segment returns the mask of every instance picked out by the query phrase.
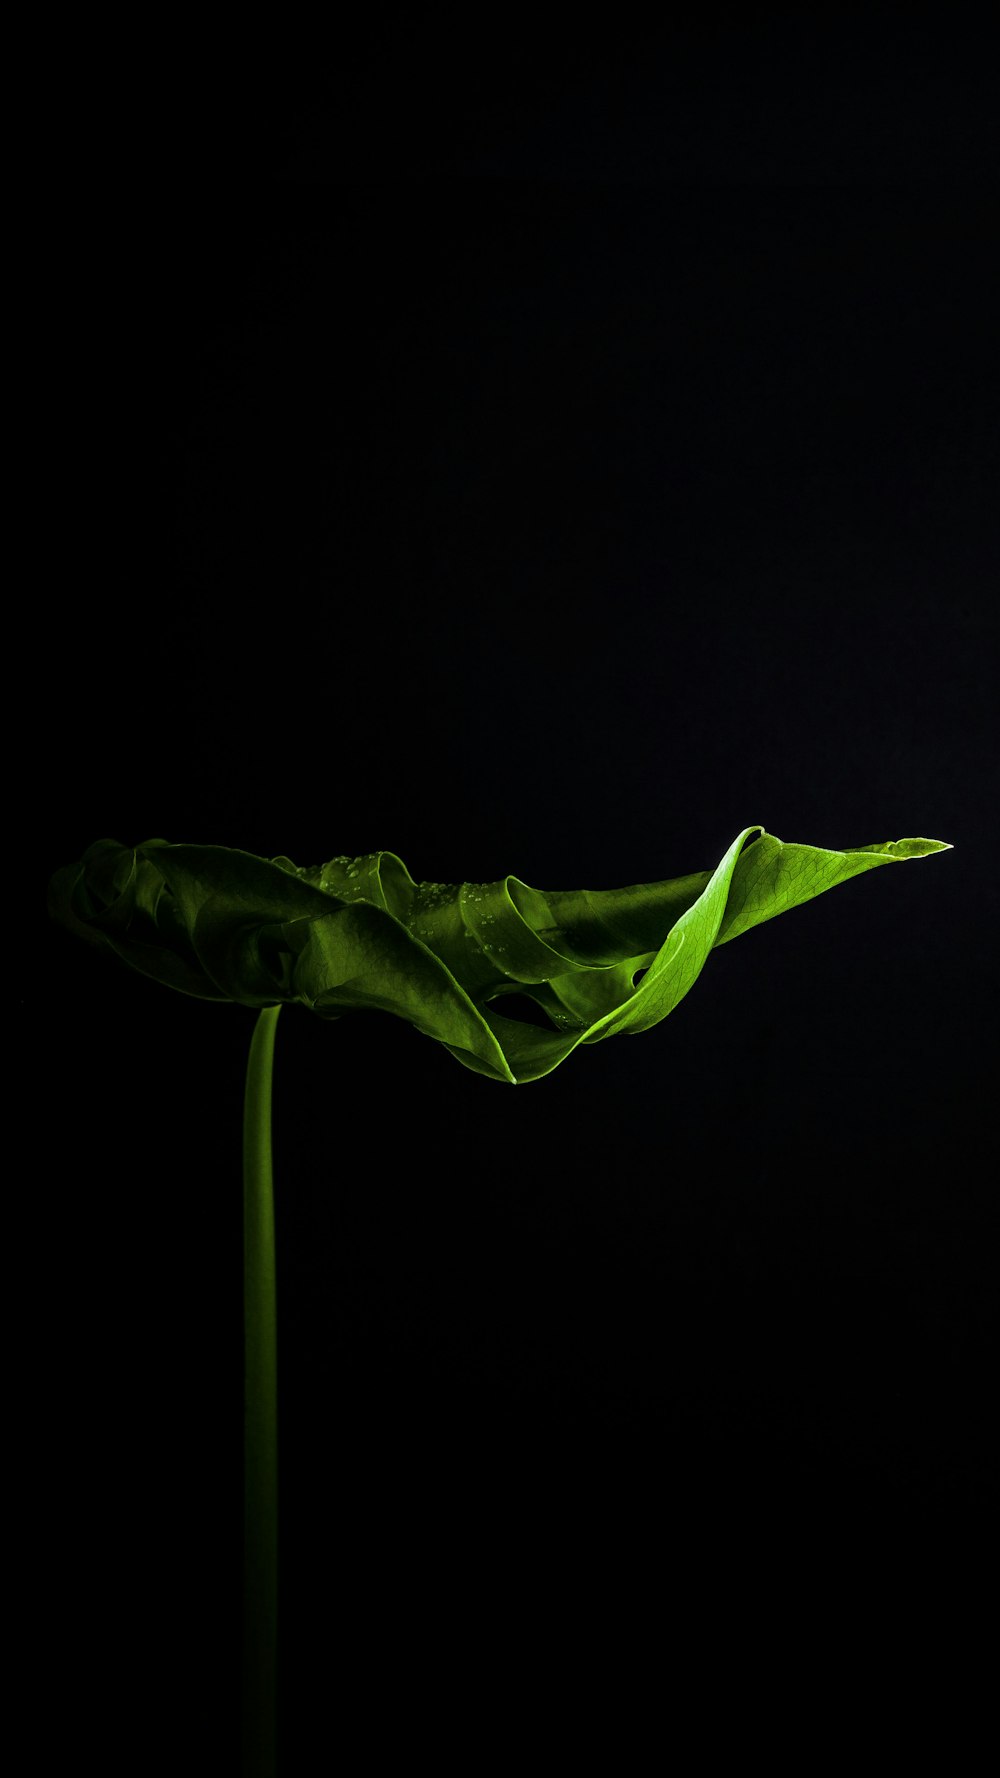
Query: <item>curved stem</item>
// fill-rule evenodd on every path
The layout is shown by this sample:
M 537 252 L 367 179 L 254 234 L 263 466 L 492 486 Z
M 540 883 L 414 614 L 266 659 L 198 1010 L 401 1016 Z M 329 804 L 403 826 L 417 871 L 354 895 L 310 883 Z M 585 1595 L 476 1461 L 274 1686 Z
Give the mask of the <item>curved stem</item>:
M 260 1010 L 251 1040 L 246 1079 L 243 1133 L 245 1379 L 243 1757 L 245 1778 L 274 1778 L 276 1751 L 277 1556 L 277 1376 L 274 1214 L 271 1139 L 271 1091 L 275 1031 L 280 1005 Z

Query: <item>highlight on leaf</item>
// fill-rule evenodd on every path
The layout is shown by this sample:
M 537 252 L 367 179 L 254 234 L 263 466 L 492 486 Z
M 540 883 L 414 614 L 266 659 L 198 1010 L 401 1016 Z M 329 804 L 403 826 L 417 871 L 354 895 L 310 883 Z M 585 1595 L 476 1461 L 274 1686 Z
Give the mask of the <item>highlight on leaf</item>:
M 140 972 L 189 995 L 262 1008 L 297 1002 L 327 1020 L 364 1008 L 390 1012 L 437 1041 L 467 1068 L 511 1085 L 544 1077 L 580 1045 L 648 1030 L 671 1012 L 696 982 L 711 949 L 867 870 L 951 848 L 946 842 L 913 837 L 836 851 L 782 842 L 756 825 L 738 834 L 714 870 L 617 889 L 541 891 L 514 877 L 457 884 L 414 880 L 400 858 L 385 850 L 302 868 L 281 854 L 269 860 L 237 849 L 149 840 L 130 848 L 105 838 L 51 878 L 48 907 L 53 918 L 86 940 L 104 945 Z

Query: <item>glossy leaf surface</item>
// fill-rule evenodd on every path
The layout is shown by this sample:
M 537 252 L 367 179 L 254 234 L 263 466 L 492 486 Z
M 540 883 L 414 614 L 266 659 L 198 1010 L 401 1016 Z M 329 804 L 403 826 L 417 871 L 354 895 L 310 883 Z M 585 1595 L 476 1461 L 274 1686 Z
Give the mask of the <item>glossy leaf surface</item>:
M 490 883 L 415 882 L 398 856 L 385 851 L 303 869 L 282 856 L 269 860 L 238 850 L 151 840 L 131 848 L 103 839 L 52 878 L 48 897 L 51 916 L 87 940 L 107 945 L 130 966 L 184 993 L 258 1008 L 295 1001 L 330 1019 L 354 1009 L 380 1009 L 405 1019 L 471 1069 L 512 1084 L 549 1074 L 579 1044 L 646 1030 L 667 1016 L 692 987 L 713 948 L 871 868 L 948 849 L 947 842 L 909 838 L 839 851 L 783 843 L 757 826 L 738 834 L 714 870 L 611 890 L 539 891 L 511 875 Z M 539 1023 L 507 1015 L 533 1001 Z

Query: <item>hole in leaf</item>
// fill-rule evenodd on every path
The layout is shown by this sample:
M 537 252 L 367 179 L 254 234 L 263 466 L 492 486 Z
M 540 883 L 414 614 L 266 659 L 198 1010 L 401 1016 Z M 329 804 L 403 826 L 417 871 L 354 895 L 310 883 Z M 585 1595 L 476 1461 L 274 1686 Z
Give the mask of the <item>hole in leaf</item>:
M 519 1022 L 528 1023 L 550 1031 L 556 1028 L 542 1007 L 528 996 L 517 994 L 508 994 L 495 997 L 486 1004 L 504 1017 Z

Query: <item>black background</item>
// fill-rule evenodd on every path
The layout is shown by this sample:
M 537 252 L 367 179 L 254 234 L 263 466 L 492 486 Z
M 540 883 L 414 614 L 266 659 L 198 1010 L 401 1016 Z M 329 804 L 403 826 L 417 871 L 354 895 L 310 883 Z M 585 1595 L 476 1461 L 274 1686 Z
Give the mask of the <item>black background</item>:
M 995 1228 L 991 1099 L 996 972 L 990 930 L 997 562 L 996 205 L 978 63 L 912 37 L 902 64 L 817 61 L 804 41 L 762 37 L 763 88 L 708 28 L 700 42 L 620 46 L 604 66 L 491 60 L 460 88 L 408 76 L 407 53 L 346 48 L 325 76 L 133 88 L 89 113 L 99 170 L 49 232 L 39 312 L 42 440 L 53 564 L 26 616 L 46 695 L 27 825 L 42 817 L 35 890 L 97 837 L 213 842 L 305 862 L 387 846 L 419 877 L 607 888 L 712 867 L 745 825 L 830 848 L 917 834 L 950 840 L 954 851 L 871 874 L 718 952 L 667 1025 L 578 1051 L 550 1077 L 513 1092 L 464 1070 L 401 1022 L 364 1014 L 327 1027 L 290 1008 L 278 1024 L 275 1097 L 281 1387 L 283 1711 L 289 1761 L 368 1725 L 375 1740 L 415 1734 L 489 1672 L 486 1718 L 517 1693 L 545 1640 L 694 1625 L 694 1595 L 730 1620 L 744 1562 L 814 1576 L 830 1554 L 913 1552 L 980 1534 L 989 1493 Z M 115 1670 L 162 1733 L 193 1734 L 223 1772 L 237 1721 L 241 1474 L 240 1115 L 251 1013 L 174 997 L 57 931 L 43 931 L 23 1007 L 44 1074 L 40 1259 L 30 1324 L 44 1384 L 33 1396 L 58 1589 L 79 1628 L 111 1614 Z

